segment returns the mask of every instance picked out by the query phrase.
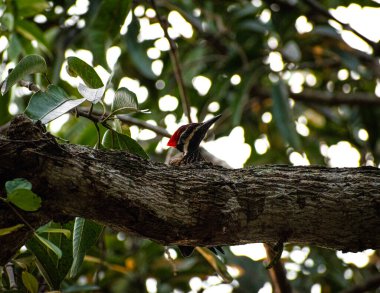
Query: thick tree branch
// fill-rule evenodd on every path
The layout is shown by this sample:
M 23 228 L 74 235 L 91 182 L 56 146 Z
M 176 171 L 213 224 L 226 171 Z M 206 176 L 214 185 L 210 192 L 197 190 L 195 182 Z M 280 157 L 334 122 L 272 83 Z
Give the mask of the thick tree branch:
M 263 166 L 251 168 L 232 170 L 206 164 L 183 167 L 172 167 L 138 158 L 125 152 L 97 150 L 75 145 L 58 145 L 51 136 L 22 116 L 18 116 L 12 123 L 8 131 L 8 137 L 0 137 L 0 186 L 4 186 L 5 181 L 20 177 L 30 180 L 33 185 L 33 191 L 42 197 L 42 208 L 36 213 L 22 213 L 23 217 L 35 228 L 51 219 L 62 220 L 76 216 L 92 219 L 121 231 L 126 231 L 149 238 L 164 244 L 181 244 L 202 246 L 259 242 L 276 243 L 280 238 L 293 243 L 304 243 L 348 251 L 358 251 L 370 248 L 380 248 L 380 169 L 370 167 L 337 169 L 320 167 Z M 4 264 L 28 237 L 29 229 L 23 229 L 0 238 L 1 255 L 0 264 Z M 19 223 L 19 219 L 9 210 L 7 205 L 0 203 L 0 227 L 8 227 Z

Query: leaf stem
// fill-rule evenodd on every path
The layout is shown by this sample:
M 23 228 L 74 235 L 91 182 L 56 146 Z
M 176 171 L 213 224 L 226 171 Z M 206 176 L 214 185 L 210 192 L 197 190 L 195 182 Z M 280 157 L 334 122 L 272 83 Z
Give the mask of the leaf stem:
M 35 233 L 35 230 L 24 218 L 17 210 L 17 209 L 12 206 L 8 201 L 7 199 L 0 197 L 1 200 L 8 205 L 11 209 L 24 224 L 34 233 Z
M 101 139 L 100 130 L 97 122 L 93 121 L 94 124 L 96 128 L 98 137 L 97 140 L 97 142 L 94 147 L 95 149 L 99 149 L 100 141 Z

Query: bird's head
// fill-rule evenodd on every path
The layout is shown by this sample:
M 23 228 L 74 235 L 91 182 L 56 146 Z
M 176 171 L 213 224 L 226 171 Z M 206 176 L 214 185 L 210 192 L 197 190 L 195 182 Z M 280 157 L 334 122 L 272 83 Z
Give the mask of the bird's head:
M 178 128 L 175 132 L 171 137 L 167 145 L 176 148 L 180 151 L 186 153 L 191 152 L 197 150 L 201 142 L 205 136 L 208 130 L 222 115 L 218 115 L 204 122 L 200 123 L 192 123 L 184 125 Z

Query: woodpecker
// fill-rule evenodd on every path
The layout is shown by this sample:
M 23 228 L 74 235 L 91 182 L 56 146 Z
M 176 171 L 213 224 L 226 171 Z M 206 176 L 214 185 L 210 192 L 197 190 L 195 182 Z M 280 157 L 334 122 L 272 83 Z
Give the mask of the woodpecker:
M 184 125 L 178 128 L 175 132 L 171 137 L 167 145 L 175 148 L 182 152 L 182 156 L 175 158 L 168 163 L 171 165 L 177 166 L 190 164 L 202 161 L 204 160 L 200 153 L 199 146 L 201 142 L 205 136 L 208 130 L 222 115 L 217 115 L 211 119 L 201 123 L 192 123 Z
M 182 166 L 198 162 L 205 161 L 200 152 L 199 146 L 201 142 L 204 138 L 208 130 L 222 115 L 218 115 L 204 122 L 200 123 L 192 123 L 184 125 L 178 128 L 171 137 L 167 145 L 175 148 L 182 152 L 181 156 L 173 158 L 169 163 L 169 165 L 176 166 Z M 195 248 L 190 246 L 178 246 L 183 256 L 190 256 Z M 224 252 L 221 247 L 218 246 L 214 247 L 208 247 L 213 253 L 217 254 L 217 250 L 218 251 L 224 254 Z

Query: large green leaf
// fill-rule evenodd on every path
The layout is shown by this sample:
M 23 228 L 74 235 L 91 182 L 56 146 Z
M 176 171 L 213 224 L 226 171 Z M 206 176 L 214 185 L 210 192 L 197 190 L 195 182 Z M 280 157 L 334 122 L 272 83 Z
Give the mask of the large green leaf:
M 129 126 L 124 123 L 123 125 L 120 120 L 121 119 L 115 118 L 114 120 L 113 118 L 112 129 L 121 134 L 126 135 L 130 137 L 131 135 Z
M 111 110 L 112 114 L 124 114 L 138 111 L 138 103 L 137 98 L 135 93 L 131 91 L 126 88 L 122 87 L 117 90 L 115 94 L 115 97 L 112 104 Z
M 213 268 L 223 280 L 223 281 L 227 283 L 231 283 L 233 280 L 232 276 L 228 273 L 226 264 L 225 264 L 213 253 L 208 249 L 206 248 L 200 247 L 196 247 L 197 250 L 206 260 Z
M 41 236 L 36 233 L 33 235 L 43 244 L 49 249 L 56 254 L 56 256 L 60 259 L 62 256 L 62 252 L 60 248 L 49 240 Z
M 37 229 L 36 231 L 38 234 L 45 233 L 61 233 L 65 235 L 65 237 L 69 239 L 71 236 L 71 231 L 67 229 L 59 228 L 53 228 L 49 226 L 45 225 Z
M 0 18 L 0 24 L 3 30 L 11 32 L 14 28 L 15 18 L 14 20 L 14 15 L 10 13 L 6 12 Z
M 239 29 L 243 30 L 247 30 L 263 34 L 267 34 L 269 31 L 269 26 L 257 20 L 251 19 L 253 20 L 242 21 L 244 22 L 239 23 Z
M 83 261 L 85 255 L 88 249 L 92 247 L 97 241 L 103 229 L 103 226 L 98 224 L 94 222 L 83 218 L 77 217 L 74 224 L 73 239 L 73 262 L 70 271 L 70 277 L 75 277 Z
M 40 12 L 50 7 L 47 1 L 43 0 L 16 0 L 17 6 L 17 10 L 18 16 L 24 17 L 28 17 L 33 16 Z
M 143 158 L 147 159 L 149 158 L 148 156 L 139 144 L 134 140 L 128 136 L 120 133 L 113 130 L 107 130 L 104 134 L 102 141 L 103 148 L 104 147 L 108 149 L 125 150 L 126 150 L 130 153 L 137 155 Z
M 27 39 L 32 41 L 34 40 L 38 42 L 45 51 L 46 52 L 50 54 L 48 47 L 49 47 L 44 34 L 42 30 L 33 22 L 23 19 L 22 20 L 18 20 L 16 24 L 16 30 Z
M 95 89 L 101 88 L 104 85 L 102 81 L 92 66 L 91 66 L 82 60 L 76 57 L 71 57 L 67 58 L 68 67 L 67 69 L 70 75 L 75 77 L 77 76 L 81 77 L 81 78 L 88 87 Z
M 32 185 L 28 180 L 21 178 L 17 178 L 10 181 L 5 182 L 5 186 L 7 194 L 9 194 L 13 192 L 14 190 L 19 189 L 26 189 L 30 190 L 32 189 Z
M 1 94 L 3 95 L 15 84 L 19 81 L 23 79 L 26 75 L 36 73 L 43 73 L 47 71 L 47 67 L 44 58 L 38 55 L 31 55 L 24 57 L 10 73 L 6 80 L 2 83 L 1 90 Z
M 3 236 L 11 233 L 15 231 L 16 231 L 24 226 L 24 224 L 18 224 L 16 225 L 11 227 L 3 228 L 0 229 L 0 236 Z
M 22 280 L 23 284 L 30 293 L 38 293 L 38 282 L 36 278 L 31 274 L 25 271 L 23 271 L 22 274 Z
M 73 259 L 73 249 L 71 236 L 73 229 L 74 221 L 70 221 L 69 223 L 63 224 L 51 222 L 46 225 L 39 228 L 36 232 L 42 236 L 47 239 L 52 243 L 59 247 L 62 252 L 62 256 L 59 258 L 55 253 L 48 249 L 46 252 L 50 257 L 58 271 L 62 281 L 66 276 L 70 269 L 72 265 Z
M 46 246 L 35 237 L 33 237 L 25 244 L 28 249 L 33 253 L 36 258 L 36 263 L 39 270 L 46 281 L 51 288 L 52 289 L 59 290 L 62 279 L 59 271 L 50 255 L 47 253 Z
M 107 43 L 109 43 L 104 40 L 107 40 L 109 36 L 108 37 L 107 31 L 94 28 L 95 29 L 90 29 L 87 34 L 88 43 L 92 52 L 94 56 L 94 64 L 103 66 L 104 68 L 108 68 L 108 65 L 106 59 L 106 51 L 108 48 Z
M 153 79 L 157 78 L 153 72 L 151 68 L 152 62 L 147 55 L 146 48 L 142 44 L 138 43 L 137 38 L 140 31 L 140 25 L 137 17 L 132 14 L 132 20 L 128 27 L 128 30 L 125 36 L 125 40 L 127 47 L 128 53 L 133 63 L 141 74 L 143 74 L 146 78 Z
M 9 45 L 7 49 L 8 56 L 9 60 L 16 60 L 18 57 L 22 52 L 22 46 L 17 35 L 18 34 L 11 34 L 10 38 L 9 39 Z
M 40 91 L 34 94 L 31 99 L 25 111 L 25 114 L 32 119 L 36 120 L 40 120 L 44 124 L 49 122 L 68 112 L 79 105 L 86 100 L 85 98 L 79 99 L 69 99 L 68 96 L 63 89 L 55 85 L 49 85 L 49 86 L 46 92 Z
M 295 150 L 300 151 L 301 149 L 301 142 L 298 133 L 296 132 L 294 119 L 293 118 L 291 109 L 289 103 L 289 96 L 287 87 L 284 82 L 281 80 L 272 85 L 273 112 L 274 118 L 278 129 L 284 140 L 290 144 Z
M 36 211 L 40 208 L 41 204 L 41 198 L 31 191 L 32 190 L 26 189 L 16 189 L 11 192 L 11 193 L 7 194 L 7 198 L 9 202 L 10 202 L 19 208 L 25 211 Z
M 107 1 L 101 1 L 101 3 L 98 7 L 94 17 L 87 28 L 86 36 L 88 40 L 88 44 L 93 54 L 95 64 L 99 64 L 105 68 L 109 68 L 106 61 L 106 52 L 112 43 L 111 38 L 119 35 L 120 29 L 124 22 L 128 12 L 129 12 L 130 1 L 122 0 L 109 0 Z

